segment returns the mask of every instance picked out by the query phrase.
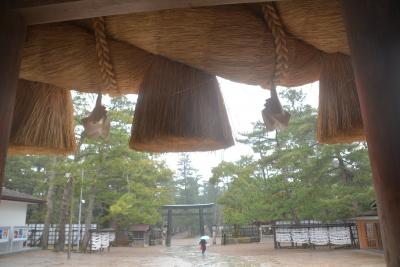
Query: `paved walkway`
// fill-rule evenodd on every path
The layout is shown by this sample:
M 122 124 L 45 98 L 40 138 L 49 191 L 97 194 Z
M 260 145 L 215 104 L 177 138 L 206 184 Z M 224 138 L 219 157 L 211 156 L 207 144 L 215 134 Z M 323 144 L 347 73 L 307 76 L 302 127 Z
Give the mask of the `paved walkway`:
M 316 250 L 286 249 L 274 250 L 271 242 L 223 246 L 208 246 L 206 256 L 202 256 L 195 239 L 173 240 L 173 246 L 169 248 L 158 246 L 143 248 L 124 247 L 120 248 L 112 248 L 110 252 L 87 254 L 73 253 L 71 260 L 66 260 L 66 253 L 57 253 L 49 251 L 35 251 L 6 256 L 0 256 L 0 267 L 51 267 L 56 266 L 73 267 L 157 267 L 162 266 L 171 267 L 175 266 L 180 267 L 192 266 L 241 267 L 343 267 L 385 267 L 383 255 L 375 253 L 341 249 L 337 250 L 322 249 Z
M 194 245 L 187 245 L 183 246 L 173 246 L 167 249 L 167 253 L 170 257 L 180 261 L 182 265 L 175 265 L 178 266 L 228 266 L 265 267 L 269 266 L 269 265 L 257 262 L 257 259 L 251 259 L 241 256 L 223 255 L 214 252 L 210 252 L 211 248 L 210 246 L 208 250 L 204 256 L 202 256 L 199 247 Z

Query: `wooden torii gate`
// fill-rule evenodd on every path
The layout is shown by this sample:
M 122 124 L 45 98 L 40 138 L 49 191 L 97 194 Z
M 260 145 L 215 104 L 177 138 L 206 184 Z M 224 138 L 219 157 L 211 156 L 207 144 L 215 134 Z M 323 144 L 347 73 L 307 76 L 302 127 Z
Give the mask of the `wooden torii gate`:
M 214 203 L 209 203 L 205 204 L 186 204 L 170 205 L 166 205 L 162 206 L 162 209 L 167 210 L 167 229 L 166 242 L 166 246 L 170 246 L 171 245 L 172 225 L 172 210 L 177 209 L 185 210 L 190 209 L 198 209 L 199 213 L 199 219 L 200 235 L 203 236 L 204 234 L 204 209 L 206 208 L 210 208 L 214 206 Z

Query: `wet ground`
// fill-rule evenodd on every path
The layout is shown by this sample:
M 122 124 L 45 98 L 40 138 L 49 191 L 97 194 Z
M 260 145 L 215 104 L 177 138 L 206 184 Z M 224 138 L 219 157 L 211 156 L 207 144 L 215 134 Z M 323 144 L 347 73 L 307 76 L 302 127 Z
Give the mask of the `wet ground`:
M 249 267 L 266 267 L 269 265 L 258 262 L 254 259 L 251 259 L 241 256 L 222 255 L 214 252 L 206 251 L 205 255 L 201 255 L 201 251 L 197 245 L 187 245 L 183 246 L 173 246 L 167 249 L 167 253 L 170 257 L 175 259 L 180 262 L 181 265 L 176 264 L 173 266 L 197 266 L 201 267 L 206 266 L 226 266 Z M 208 248 L 211 250 L 211 247 Z
M 307 249 L 284 249 L 274 250 L 272 242 L 222 246 L 209 246 L 203 257 L 195 239 L 186 239 L 182 240 L 173 240 L 173 245 L 169 248 L 158 246 L 143 248 L 128 247 L 118 248 L 112 248 L 110 252 L 87 254 L 74 253 L 69 261 L 65 254 L 48 251 L 35 251 L 0 257 L 0 267 L 40 267 L 61 266 L 70 267 L 74 266 L 85 267 L 131 267 L 136 266 L 145 267 L 162 266 L 171 267 L 175 266 L 180 267 L 192 266 L 241 267 L 317 267 L 385 267 L 384 259 L 382 254 L 357 250 L 350 250 L 342 249 L 338 250 L 320 249 L 315 250 Z

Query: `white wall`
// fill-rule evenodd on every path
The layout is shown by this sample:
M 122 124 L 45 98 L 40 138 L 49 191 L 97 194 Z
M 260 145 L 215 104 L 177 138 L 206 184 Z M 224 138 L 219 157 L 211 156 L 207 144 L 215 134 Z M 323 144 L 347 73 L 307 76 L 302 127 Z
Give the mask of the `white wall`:
M 27 207 L 27 203 L 21 202 L 9 201 L 5 200 L 1 200 L 0 203 L 0 226 L 25 226 L 26 220 Z

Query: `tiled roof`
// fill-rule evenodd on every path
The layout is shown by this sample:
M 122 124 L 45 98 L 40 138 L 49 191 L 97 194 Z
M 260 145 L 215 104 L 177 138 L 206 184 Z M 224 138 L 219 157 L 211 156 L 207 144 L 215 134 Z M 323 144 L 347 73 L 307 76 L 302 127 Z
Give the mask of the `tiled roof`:
M 353 218 L 353 220 L 360 221 L 379 221 L 379 217 L 377 216 L 361 216 L 359 217 Z
M 46 201 L 40 198 L 36 197 L 23 193 L 5 188 L 3 187 L 0 197 L 0 199 L 5 200 L 16 201 L 20 202 L 35 203 L 45 203 Z
M 145 224 L 137 224 L 135 225 L 134 225 L 130 227 L 130 231 L 132 231 L 145 232 L 149 230 L 149 225 Z

